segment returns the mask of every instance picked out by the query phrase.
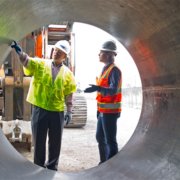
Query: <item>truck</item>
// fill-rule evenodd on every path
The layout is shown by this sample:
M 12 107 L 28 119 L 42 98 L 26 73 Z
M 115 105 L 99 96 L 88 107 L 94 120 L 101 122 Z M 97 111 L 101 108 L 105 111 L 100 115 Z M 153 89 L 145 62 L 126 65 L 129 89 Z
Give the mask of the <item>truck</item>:
M 25 101 L 27 95 L 31 79 L 31 77 L 25 76 L 23 72 L 23 67 L 21 63 L 17 63 L 19 57 L 13 49 L 7 57 L 2 66 L 0 70 L 0 116 L 1 114 L 0 126 L 8 140 L 15 146 L 22 146 L 26 148 L 30 151 L 33 144 L 32 139 L 30 122 L 31 118 L 32 105 Z M 65 65 L 69 67 L 75 76 L 76 65 L 75 56 L 75 35 L 72 31 L 73 24 L 68 22 L 62 22 L 59 24 L 54 24 L 46 25 L 32 32 L 20 41 L 18 42 L 21 46 L 24 52 L 25 52 L 30 56 L 34 57 L 34 56 L 45 59 L 51 59 L 54 48 L 53 49 L 55 43 L 60 40 L 65 40 L 69 41 L 71 47 L 71 51 L 69 57 L 64 61 Z M 73 97 L 73 104 L 72 121 L 67 125 L 65 125 L 65 128 L 80 128 L 85 126 L 87 121 L 87 103 L 85 98 L 82 92 L 78 87 L 76 92 Z M 66 106 L 65 109 L 66 112 Z

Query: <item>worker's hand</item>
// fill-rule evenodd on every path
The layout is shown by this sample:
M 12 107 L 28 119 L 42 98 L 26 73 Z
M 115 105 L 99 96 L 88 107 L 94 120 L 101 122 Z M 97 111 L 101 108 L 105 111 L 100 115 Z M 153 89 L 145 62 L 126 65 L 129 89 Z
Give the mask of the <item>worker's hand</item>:
M 11 48 L 14 48 L 15 50 L 18 55 L 22 54 L 22 48 L 18 45 L 16 41 L 13 41 L 11 45 Z
M 66 112 L 64 119 L 65 122 L 65 126 L 66 124 L 67 126 L 72 119 L 72 113 L 70 112 Z
M 88 85 L 92 86 L 87 88 L 83 91 L 86 93 L 89 93 L 97 91 L 100 91 L 100 86 L 95 85 L 91 84 Z

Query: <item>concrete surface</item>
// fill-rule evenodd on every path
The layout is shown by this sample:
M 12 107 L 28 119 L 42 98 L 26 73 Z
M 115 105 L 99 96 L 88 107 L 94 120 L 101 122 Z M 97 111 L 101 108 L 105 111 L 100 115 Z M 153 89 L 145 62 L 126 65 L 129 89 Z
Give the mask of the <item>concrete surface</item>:
M 96 93 L 94 93 L 93 97 L 88 94 L 84 94 L 87 100 L 87 110 L 88 110 L 87 114 L 88 116 L 86 125 L 82 128 L 64 128 L 63 133 L 62 141 L 60 158 L 58 166 L 58 172 L 77 172 L 98 166 L 99 161 L 100 161 L 98 149 L 98 145 L 95 136 L 96 132 L 97 120 L 96 114 L 97 110 L 95 96 L 96 98 Z M 127 105 L 123 105 L 123 110 L 119 119 L 117 123 L 117 139 L 119 152 L 128 141 L 132 135 L 137 125 L 141 111 L 141 108 L 132 108 Z M 34 151 L 33 146 L 31 152 L 24 146 L 20 144 L 16 144 L 20 146 L 15 146 L 18 151 L 26 158 L 33 163 L 33 154 Z M 46 152 L 46 157 L 48 157 L 48 152 Z M 47 150 L 48 148 L 48 139 L 47 141 Z
M 20 39 L 33 30 L 46 24 L 55 23 L 63 20 L 81 22 L 94 25 L 108 32 L 117 38 L 127 49 L 133 58 L 139 70 L 142 82 L 143 92 L 143 105 L 141 117 L 134 134 L 130 140 L 119 154 L 101 166 L 76 173 L 63 173 L 44 170 L 32 164 L 18 154 L 9 144 L 0 130 L 0 177 L 4 180 L 13 180 L 53 179 L 74 180 L 78 179 L 87 180 L 97 180 L 101 179 L 106 180 L 117 180 L 121 179 L 126 180 L 161 180 L 180 179 L 180 140 L 180 120 L 179 122 L 180 113 L 179 109 L 180 103 L 180 48 L 179 44 L 180 20 L 180 2 L 177 0 L 158 0 L 154 1 L 146 0 L 112 0 L 108 1 L 100 0 L 70 0 L 66 1 L 54 0 L 50 1 L 44 0 L 21 0 L 17 1 L 7 0 L 0 0 L 0 41 L 0 57 L 2 62 L 9 49 L 7 44 L 10 39 Z

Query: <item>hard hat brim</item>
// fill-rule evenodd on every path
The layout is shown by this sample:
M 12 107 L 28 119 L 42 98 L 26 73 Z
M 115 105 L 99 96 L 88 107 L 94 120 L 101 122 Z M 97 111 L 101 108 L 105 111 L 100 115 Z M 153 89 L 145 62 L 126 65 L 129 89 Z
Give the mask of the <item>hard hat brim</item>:
M 68 53 L 62 48 L 60 46 L 54 45 L 54 47 L 60 50 L 66 54 L 67 56 L 69 53 L 68 51 Z
M 117 51 L 115 50 L 111 50 L 103 48 L 101 48 L 100 51 L 104 51 L 117 53 Z

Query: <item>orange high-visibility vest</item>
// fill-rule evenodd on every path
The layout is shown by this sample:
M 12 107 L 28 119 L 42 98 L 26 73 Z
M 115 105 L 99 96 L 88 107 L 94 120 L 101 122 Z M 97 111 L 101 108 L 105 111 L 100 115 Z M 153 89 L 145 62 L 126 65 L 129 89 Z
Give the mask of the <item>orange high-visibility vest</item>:
M 108 95 L 110 94 L 104 96 L 101 92 L 98 92 L 97 95 L 96 99 L 97 101 L 97 107 L 99 112 L 106 113 L 117 113 L 121 112 L 121 103 L 122 97 L 121 88 L 122 82 L 120 78 L 118 85 L 118 88 L 116 94 L 112 95 Z M 109 66 L 103 73 L 97 81 L 97 85 L 103 87 L 108 87 L 110 86 L 108 82 L 108 80 L 110 73 L 115 65 L 113 64 Z

